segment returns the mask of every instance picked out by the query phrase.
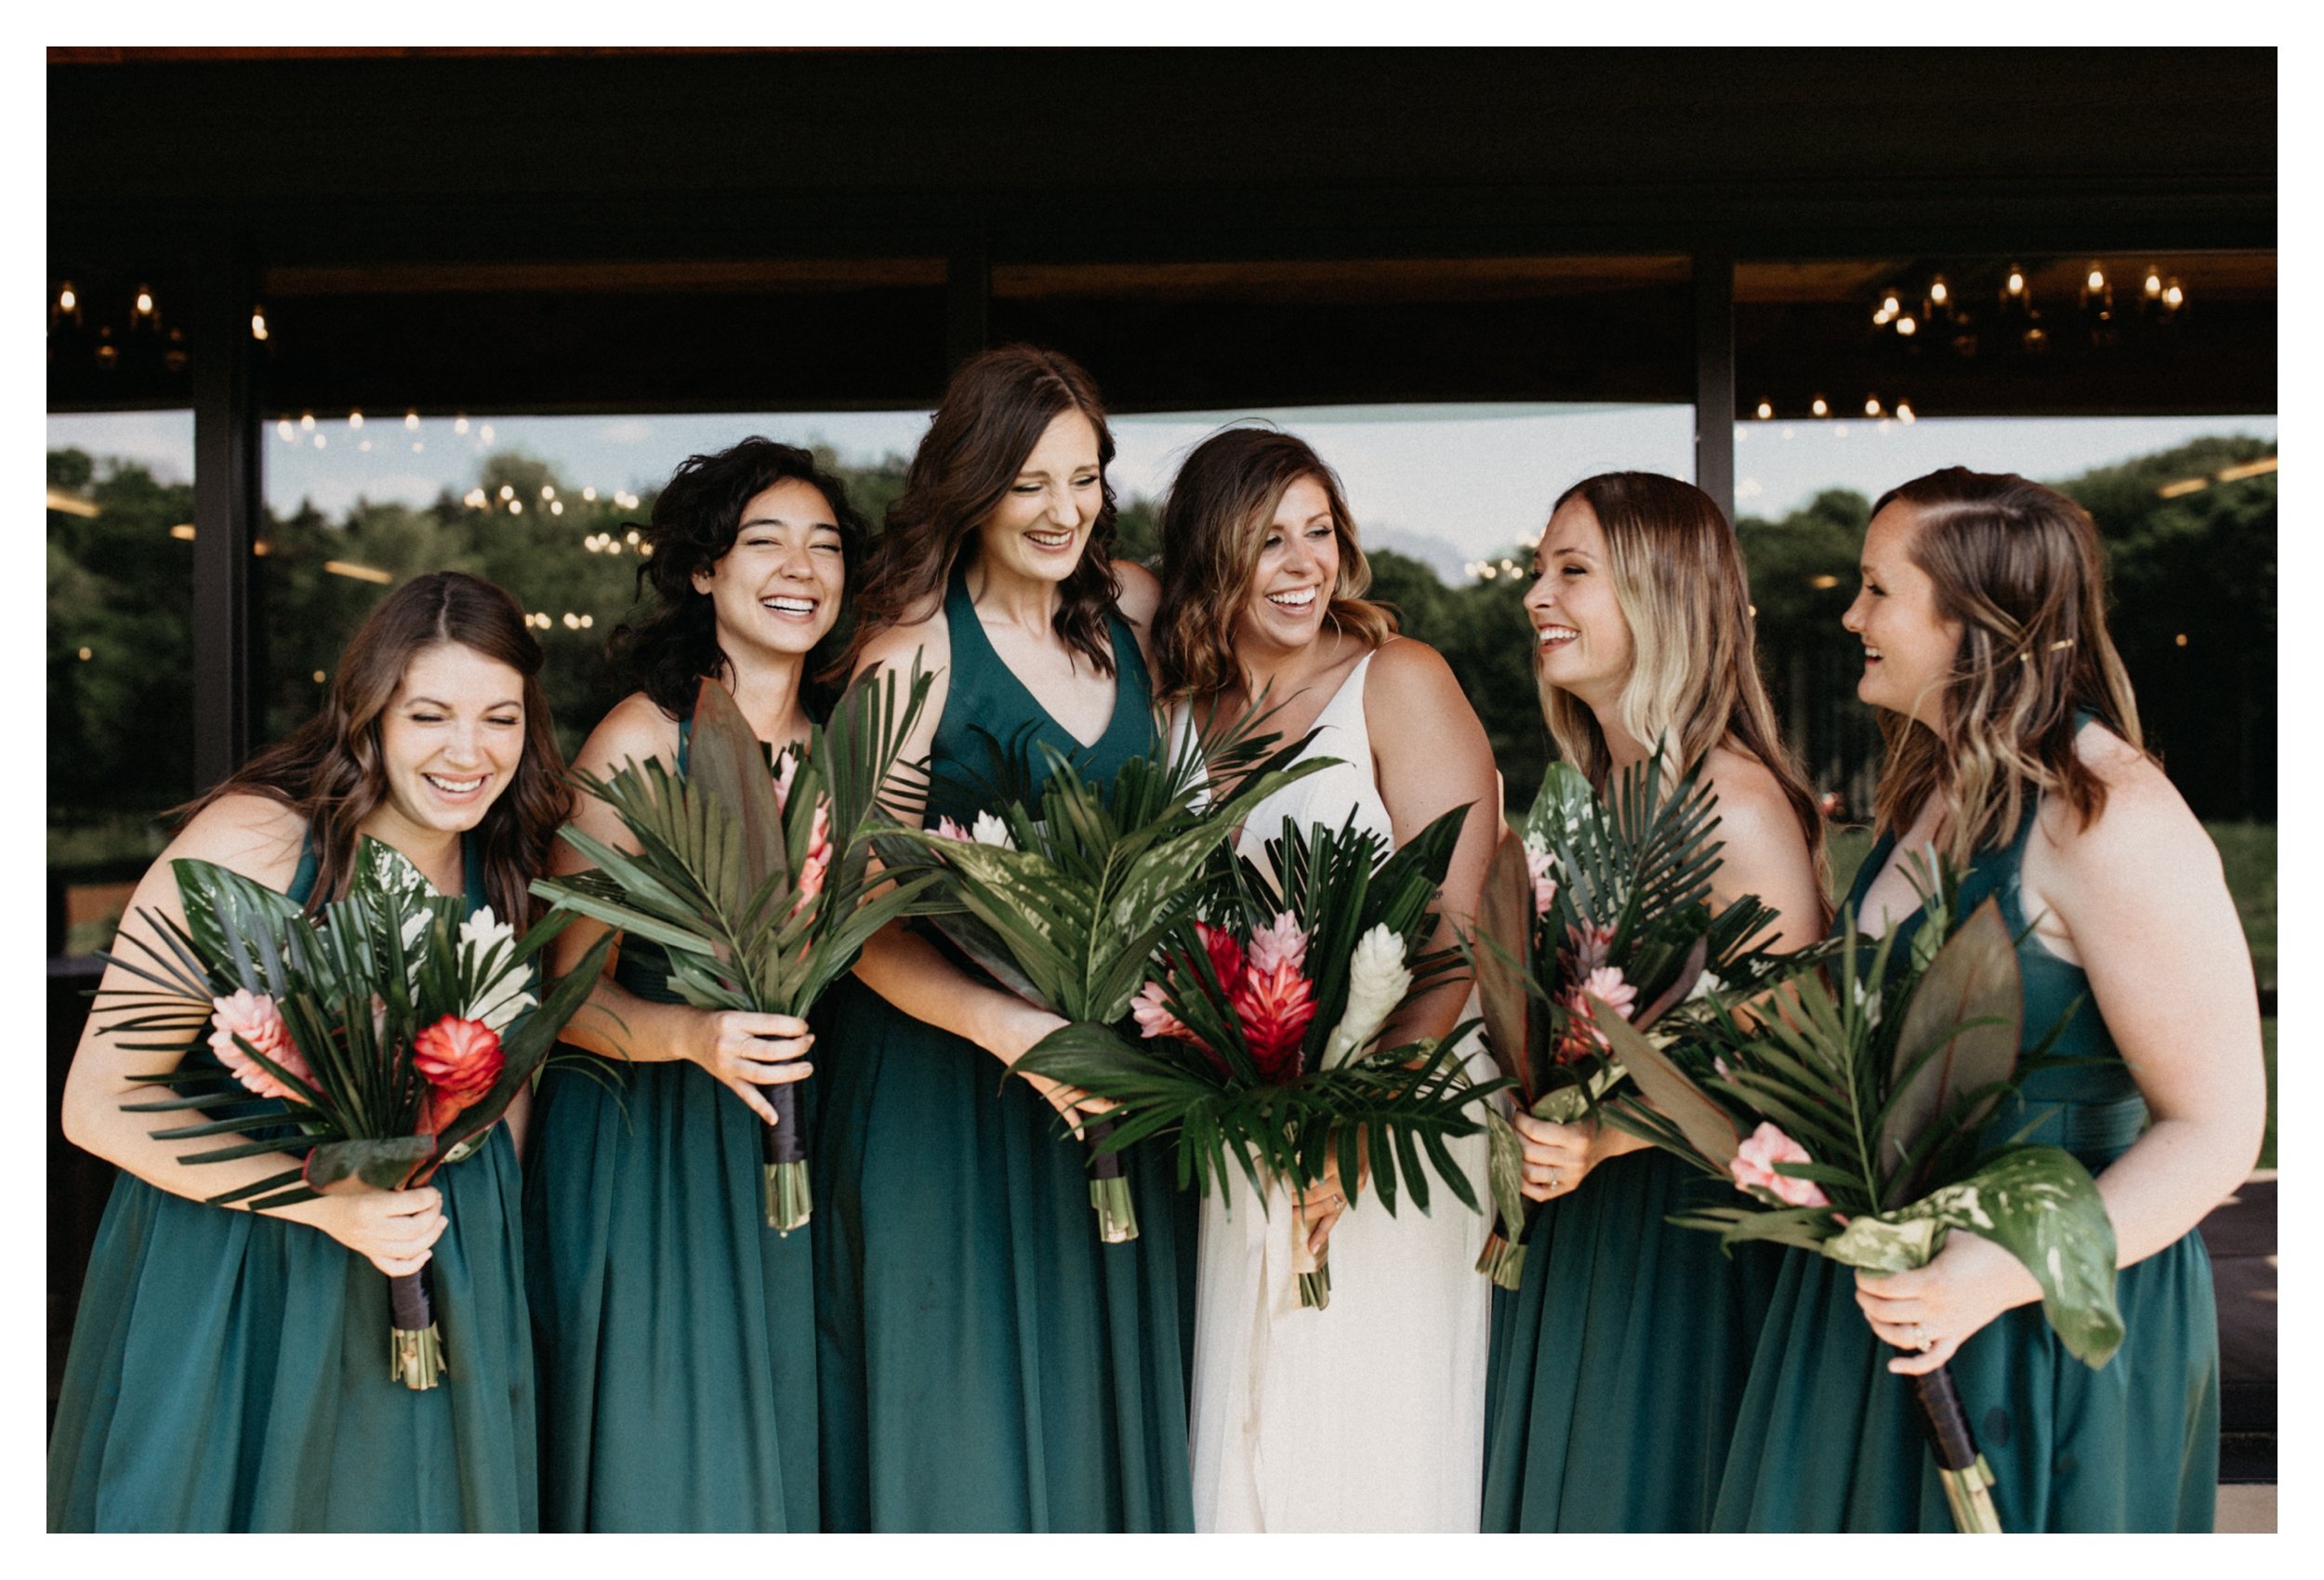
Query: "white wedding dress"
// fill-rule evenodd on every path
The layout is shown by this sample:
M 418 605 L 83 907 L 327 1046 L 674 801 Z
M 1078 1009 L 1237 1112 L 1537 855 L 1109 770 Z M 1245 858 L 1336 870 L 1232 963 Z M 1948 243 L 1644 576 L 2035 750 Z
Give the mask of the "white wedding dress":
M 1419 1214 L 1401 1189 L 1393 1218 L 1368 1189 L 1336 1223 L 1328 1244 L 1330 1302 L 1324 1310 L 1300 1309 L 1291 1260 L 1292 1207 L 1284 1185 L 1274 1183 L 1264 1214 L 1237 1169 L 1231 1210 L 1215 1192 L 1202 1200 L 1191 1431 L 1195 1525 L 1199 1532 L 1475 1532 L 1479 1525 L 1491 1283 L 1473 1270 L 1490 1227 L 1486 1217 L 1465 1206 L 1431 1173 L 1429 1214 Z M 1363 698 L 1367 654 L 1320 715 L 1307 755 L 1342 759 L 1265 799 L 1247 821 L 1238 849 L 1255 859 L 1287 817 L 1339 827 L 1353 810 L 1357 823 L 1393 840 L 1390 817 L 1375 783 Z M 1448 1143 L 1482 1203 L 1486 1197 L 1486 1140 L 1483 1132 Z M 1490 1060 L 1472 1052 L 1472 1072 L 1488 1078 Z

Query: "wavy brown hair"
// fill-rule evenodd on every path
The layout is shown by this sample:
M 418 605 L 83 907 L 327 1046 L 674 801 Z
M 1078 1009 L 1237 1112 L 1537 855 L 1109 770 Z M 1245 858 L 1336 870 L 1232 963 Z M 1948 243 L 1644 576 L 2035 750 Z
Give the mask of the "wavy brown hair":
M 1897 832 L 1908 826 L 1933 796 L 1942 798 L 1948 824 L 1944 849 L 1948 860 L 1964 866 L 1979 849 L 2010 842 L 2040 793 L 2061 793 L 2084 827 L 2102 813 L 2106 787 L 2076 753 L 2077 710 L 2088 710 L 2136 750 L 2145 751 L 2132 688 L 2106 625 L 2106 560 L 2095 523 L 2080 503 L 2015 474 L 1982 474 L 1956 466 L 1892 488 L 1876 502 L 1873 515 L 1899 504 L 1913 512 L 1905 552 L 1934 584 L 1937 612 L 1963 627 L 1953 667 L 1938 691 L 1944 735 L 1905 715 L 1883 710 L 1879 718 L 1888 751 L 1875 801 L 1876 827 Z
M 1161 699 L 1211 695 L 1244 681 L 1234 636 L 1275 513 L 1290 485 L 1303 478 L 1314 478 L 1327 495 L 1338 552 L 1338 571 L 1324 616 L 1326 625 L 1349 632 L 1374 648 L 1397 632 L 1393 612 L 1363 598 L 1371 578 L 1339 479 L 1304 440 L 1270 427 L 1237 426 L 1218 431 L 1202 441 L 1183 461 L 1161 507 L 1157 533 L 1162 546 L 1161 595 L 1153 633 L 1156 691 Z
M 1052 419 L 1076 411 L 1091 422 L 1097 441 L 1103 501 L 1078 563 L 1063 582 L 1052 628 L 1067 648 L 1088 658 L 1100 674 L 1112 675 L 1114 660 L 1108 620 L 1121 591 L 1111 563 L 1117 518 L 1115 492 L 1104 472 L 1116 453 L 1095 385 L 1079 365 L 1060 352 L 1025 345 L 1008 345 L 981 352 L 956 370 L 908 468 L 905 490 L 887 511 L 884 532 L 874 541 L 854 602 L 855 629 L 843 656 L 826 674 L 842 681 L 853 672 L 868 641 L 886 628 L 923 618 L 937 608 L 964 547 L 991 515 Z
M 465 573 L 445 572 L 420 576 L 397 588 L 370 613 L 340 656 L 324 708 L 286 739 L 262 751 L 227 780 L 178 810 L 188 815 L 230 794 L 256 794 L 293 808 L 306 820 L 317 849 L 318 877 L 307 905 L 310 914 L 346 893 L 360 826 L 388 797 L 380 721 L 414 657 L 437 645 L 456 643 L 514 668 L 522 677 L 523 747 L 513 780 L 491 804 L 478 826 L 487 899 L 498 916 L 516 921 L 545 909 L 529 895 L 530 882 L 544 867 L 552 839 L 569 814 L 572 800 L 550 713 L 538 680 L 543 655 L 512 596 L 495 585 Z
M 1578 499 L 1589 506 L 1605 540 L 1614 591 L 1632 640 L 1631 669 L 1618 704 L 1622 730 L 1640 744 L 1670 743 L 1669 772 L 1681 775 L 1723 744 L 1753 756 L 1776 778 L 1802 829 L 1819 881 L 1828 875 L 1823 819 L 1805 776 L 1778 730 L 1757 665 L 1748 578 L 1734 532 L 1715 501 L 1694 485 L 1653 472 L 1602 473 L 1574 484 L 1558 497 L 1551 514 Z M 1544 682 L 1539 685 L 1543 715 L 1560 753 L 1603 792 L 1611 775 L 1611 754 L 1594 712 L 1577 697 Z

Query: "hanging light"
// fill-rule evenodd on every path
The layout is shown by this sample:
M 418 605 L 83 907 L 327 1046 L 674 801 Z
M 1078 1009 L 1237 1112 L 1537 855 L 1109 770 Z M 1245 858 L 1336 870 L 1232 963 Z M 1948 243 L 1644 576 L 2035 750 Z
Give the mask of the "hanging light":
M 457 435 L 466 435 L 469 430 L 469 419 L 463 415 L 456 415 L 454 426 L 454 432 Z
M 540 492 L 540 497 L 545 501 L 554 500 L 556 496 L 556 492 L 553 485 L 544 484 Z
M 2149 298 L 2160 298 L 2164 288 L 2164 283 L 2157 269 L 2150 265 L 2145 275 L 2143 285 L 2144 295 Z
M 2010 268 L 2004 285 L 2004 296 L 2014 297 L 2024 297 L 2027 288 L 2027 283 L 2022 268 L 2014 262 Z
M 1898 401 L 1895 406 L 1894 415 L 1898 422 L 1908 425 L 1916 420 L 1915 414 L 1910 404 L 1904 401 Z
M 1774 409 L 1771 402 L 1763 399 L 1756 404 L 1755 416 L 1762 421 L 1771 420 L 1774 415 Z
M 276 429 L 279 437 L 285 441 L 295 441 L 296 431 L 290 418 L 286 416 L 277 421 Z
M 1910 337 L 1917 332 L 1918 321 L 1909 314 L 1898 318 L 1896 322 L 1896 332 L 1900 336 Z
M 299 420 L 299 426 L 302 431 L 312 432 L 316 426 L 314 417 L 311 412 L 306 412 L 301 414 Z
M 2172 277 L 2166 282 L 2162 294 L 2162 300 L 2167 308 L 2175 310 L 2184 305 L 2185 295 L 2177 277 Z
M 1868 396 L 1864 403 L 1864 413 L 1868 417 L 1877 418 L 1882 415 L 1883 409 L 1882 403 L 1876 396 Z
M 598 495 L 593 486 L 584 487 L 582 494 L 583 499 L 587 502 L 596 502 Z
M 59 312 L 69 314 L 75 313 L 78 308 L 77 296 L 72 282 L 68 280 L 62 283 L 59 295 L 57 306 Z
M 2101 264 L 2093 260 L 2085 277 L 2085 289 L 2093 294 L 2106 291 L 2108 285 Z
M 1820 393 L 1812 400 L 1810 408 L 1812 415 L 1819 418 L 1826 417 L 1829 415 L 1829 407 L 1825 398 Z
M 498 498 L 504 502 L 513 499 L 514 492 L 512 485 L 505 483 L 498 488 Z
M 1884 291 L 1879 310 L 1881 314 L 1893 318 L 1901 311 L 1900 298 L 1897 289 L 1892 286 Z
M 143 321 L 154 319 L 157 315 L 155 299 L 149 286 L 140 283 L 134 298 L 132 325 Z
M 254 305 L 250 320 L 250 327 L 253 339 L 263 342 L 269 337 L 269 331 L 262 305 Z
M 1933 277 L 1929 289 L 1928 298 L 1930 302 L 1939 307 L 1947 306 L 1949 298 L 1949 287 L 1942 276 Z
M 407 431 L 417 431 L 420 426 L 420 417 L 416 409 L 408 409 L 403 423 Z
M 554 515 L 559 516 L 563 515 L 564 507 L 562 501 L 552 501 L 549 506 L 550 512 Z
M 364 419 L 360 410 L 354 410 L 350 413 L 348 421 L 350 429 L 359 430 L 363 427 Z

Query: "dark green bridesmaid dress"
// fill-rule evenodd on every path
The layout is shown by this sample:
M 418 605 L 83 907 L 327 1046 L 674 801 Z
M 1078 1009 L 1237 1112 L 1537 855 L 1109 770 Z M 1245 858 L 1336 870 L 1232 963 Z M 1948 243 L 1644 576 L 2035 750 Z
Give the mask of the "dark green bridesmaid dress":
M 1167 1150 L 1133 1148 L 1129 1169 L 1142 1235 L 1123 1244 L 1101 1244 L 1081 1150 L 1043 1099 L 973 1043 L 906 1016 L 852 977 L 828 994 L 817 1016 L 822 1115 L 813 1149 L 825 1526 L 836 1530 L 1146 1531 L 1192 1529 L 1186 1391 L 1192 1334 L 1193 1204 L 1177 1192 Z M 1102 738 L 1085 748 L 1057 725 L 992 649 L 957 573 L 945 602 L 951 646 L 950 687 L 931 755 L 937 780 L 927 814 L 969 822 L 982 804 L 971 784 L 993 772 L 985 732 L 1012 745 L 1022 731 L 1071 754 L 1102 780 L 1153 744 L 1149 680 L 1132 636 L 1116 616 L 1111 620 L 1116 682 L 1115 711 Z
M 541 1078 L 524 1183 L 526 1254 L 541 1395 L 542 1527 L 551 1531 L 816 1531 L 818 1524 L 813 1225 L 781 1236 L 763 1222 L 761 1120 L 720 1082 L 692 1061 L 622 1063 L 573 1049 Z M 614 979 L 641 998 L 675 1004 L 666 951 L 646 940 L 622 941 Z M 812 1079 L 799 1088 L 802 1124 L 812 1119 Z M 678 767 L 684 771 L 690 721 L 681 721 Z
M 1707 1529 L 1776 1263 L 1766 1246 L 1744 1245 L 1727 1257 L 1714 1235 L 1669 1224 L 1669 1215 L 1714 1203 L 1720 1189 L 1658 1149 L 1619 1155 L 1593 1168 L 1578 1189 L 1542 1205 L 1528 1235 L 1524 1278 L 1518 1291 L 1495 1290 L 1487 1393 L 1482 1529 L 1490 1532 L 1698 1532 Z
M 1991 1495 L 2007 1532 L 2210 1531 L 2217 1483 L 2220 1365 L 2212 1269 L 2199 1234 L 2192 1231 L 2158 1254 L 2120 1271 L 2116 1289 L 2127 1336 L 2116 1356 L 2095 1372 L 2066 1351 L 2034 1303 L 2014 1309 L 1965 1341 L 1949 1364 L 1978 1446 L 1998 1478 Z M 1877 1339 L 1855 1302 L 1854 1270 L 1815 1254 L 1787 1248 L 1752 1368 L 1714 1519 L 1719 1530 L 1943 1532 L 1954 1529 L 1908 1379 L 1887 1372 L 1886 1362 L 1903 1353 Z M 2146 1127 L 2146 1108 L 2091 997 L 2085 974 L 2028 934 L 2016 949 L 2023 975 L 2025 1043 L 2029 1047 L 2074 1006 L 2055 1052 L 2095 1062 L 2033 1073 L 1991 1126 L 1997 1142 L 2040 1117 L 2028 1140 L 2065 1147 L 2096 1173 L 2121 1154 Z M 2013 936 L 2027 932 L 2018 874 L 2035 817 L 2028 812 L 2011 844 L 1981 853 L 1961 885 L 1962 913 L 1994 895 Z M 1864 860 L 1848 903 L 1858 905 L 1895 844 L 1884 836 Z M 1918 911 L 1895 928 L 1901 949 L 1923 919 Z
M 51 1531 L 529 1531 L 536 1529 L 534 1375 L 518 1234 L 520 1174 L 507 1126 L 495 1126 L 480 1152 L 436 1173 L 447 1221 L 429 1267 L 449 1370 L 437 1389 L 414 1392 L 389 1376 L 387 1278 L 367 1260 L 310 1226 L 180 1198 L 125 1173 L 117 1180 L 95 1243 L 48 1450 L 48 1521 Z M 485 903 L 478 841 L 467 841 L 466 897 L 472 909 Z M 303 902 L 318 872 L 310 848 L 287 892 Z M 186 1059 L 213 1060 L 204 1041 Z

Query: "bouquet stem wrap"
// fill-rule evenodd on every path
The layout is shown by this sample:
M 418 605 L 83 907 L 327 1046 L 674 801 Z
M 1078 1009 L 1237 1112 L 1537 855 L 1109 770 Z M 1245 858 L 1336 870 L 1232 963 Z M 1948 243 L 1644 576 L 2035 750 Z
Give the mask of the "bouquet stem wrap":
M 1996 1478 L 1975 1444 L 1949 1367 L 1941 1367 L 1913 1379 L 1915 1394 L 1928 1427 L 1943 1485 L 1958 1532 L 1965 1534 L 2002 1534 L 2002 1528 L 1989 1492 Z
M 1309 1222 L 1303 1208 L 1295 1201 L 1292 1208 L 1291 1230 L 1291 1266 L 1296 1279 L 1300 1309 L 1322 1310 L 1328 1307 L 1330 1297 L 1330 1278 L 1327 1254 L 1319 1255 L 1308 1247 Z
M 1527 1247 L 1522 1239 L 1511 1239 L 1505 1232 L 1505 1226 L 1498 1219 L 1474 1267 L 1476 1271 L 1486 1276 L 1496 1285 L 1513 1292 L 1521 1288 Z
M 442 1341 L 434 1313 L 427 1267 L 418 1271 L 391 1278 L 388 1285 L 390 1312 L 390 1380 L 401 1380 L 409 1390 L 424 1390 L 435 1388 L 447 1370 Z
M 761 1128 L 766 1225 L 786 1237 L 790 1231 L 806 1226 L 812 1220 L 812 1202 L 803 1133 L 798 1117 L 796 1091 L 790 1083 L 768 1088 L 766 1094 L 778 1117 L 778 1123 Z
M 1086 1122 L 1082 1130 L 1089 1161 L 1090 1203 L 1098 1215 L 1102 1243 L 1123 1244 L 1140 1237 L 1138 1224 L 1121 1152 L 1100 1150 L 1116 1126 L 1115 1120 L 1101 1118 Z

